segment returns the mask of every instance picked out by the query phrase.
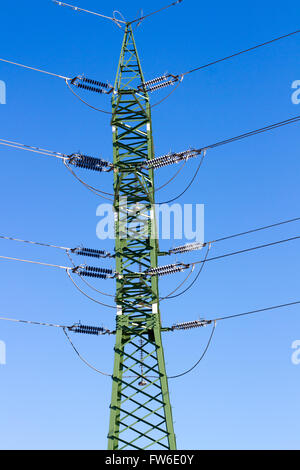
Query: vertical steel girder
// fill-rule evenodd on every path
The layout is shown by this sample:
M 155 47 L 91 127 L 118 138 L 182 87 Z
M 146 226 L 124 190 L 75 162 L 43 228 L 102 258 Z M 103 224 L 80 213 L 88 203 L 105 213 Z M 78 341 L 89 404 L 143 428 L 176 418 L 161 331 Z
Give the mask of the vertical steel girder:
M 152 134 L 151 114 L 148 93 L 136 89 L 144 80 L 131 26 L 126 25 L 112 103 L 112 121 L 114 164 L 114 190 L 116 270 L 118 274 L 116 285 L 116 299 L 117 307 L 115 357 L 114 363 L 108 444 L 110 450 L 144 449 L 176 450 L 176 445 L 161 336 L 161 325 L 157 276 L 149 276 L 139 275 L 140 272 L 157 266 L 158 243 L 156 229 L 154 205 L 154 180 L 153 171 L 141 167 L 141 163 L 154 157 Z

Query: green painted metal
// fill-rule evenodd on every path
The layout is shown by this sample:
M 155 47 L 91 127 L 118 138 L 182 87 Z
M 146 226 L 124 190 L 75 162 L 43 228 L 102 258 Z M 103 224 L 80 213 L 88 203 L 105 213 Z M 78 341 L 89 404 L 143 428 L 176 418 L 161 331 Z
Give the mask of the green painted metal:
M 154 179 L 153 170 L 142 169 L 139 164 L 154 157 L 152 134 L 151 112 L 148 94 L 143 91 L 138 93 L 137 88 L 144 80 L 131 26 L 126 25 L 112 103 L 112 121 L 114 164 L 114 198 L 116 240 L 115 244 L 117 277 L 116 290 L 117 315 L 116 320 L 116 337 L 108 444 L 109 450 L 134 449 L 146 449 L 175 450 L 176 445 L 161 335 L 161 322 L 159 306 L 159 293 L 157 276 L 141 276 L 138 272 L 157 267 L 158 245 L 154 206 Z

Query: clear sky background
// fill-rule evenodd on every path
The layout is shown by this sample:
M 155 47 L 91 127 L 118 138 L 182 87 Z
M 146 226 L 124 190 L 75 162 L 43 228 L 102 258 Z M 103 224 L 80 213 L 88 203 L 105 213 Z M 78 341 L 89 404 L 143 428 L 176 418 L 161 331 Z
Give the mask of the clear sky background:
M 178 449 L 299 449 L 300 421 L 299 401 L 300 367 L 291 364 L 292 342 L 300 338 L 300 307 L 290 308 L 219 323 L 209 352 L 198 368 L 184 378 L 169 381 Z M 7 365 L 0 367 L 0 449 L 105 449 L 108 427 L 111 380 L 88 369 L 75 355 L 61 330 L 0 322 L 0 339 L 7 344 Z M 299 60 L 300 34 L 189 76 L 169 99 L 152 111 L 156 155 L 197 146 L 202 146 L 300 114 L 300 107 L 291 103 L 292 82 L 300 78 Z M 205 203 L 205 236 L 207 240 L 299 216 L 299 123 L 210 151 L 196 181 L 180 203 Z M 203 2 L 185 0 L 182 4 L 144 22 L 136 32 L 136 40 L 146 78 L 151 79 L 165 72 L 179 73 L 299 28 L 300 6 L 290 1 Z M 96 208 L 102 201 L 74 180 L 58 160 L 3 147 L 0 151 L 1 234 L 73 247 L 81 243 L 89 247 L 112 249 L 112 242 L 100 242 L 96 237 Z M 84 73 L 90 78 L 114 81 L 123 33 L 108 21 L 56 6 L 49 0 L 18 1 L 1 4 L 0 56 L 68 76 Z M 0 105 L 1 137 L 68 153 L 78 151 L 112 160 L 110 116 L 92 110 L 75 99 L 62 80 L 1 63 L 0 78 L 7 83 L 7 105 Z M 196 285 L 185 296 L 164 302 L 161 307 L 164 324 L 236 313 L 299 299 L 299 241 L 208 263 Z M 70 324 L 79 321 L 114 328 L 115 312 L 91 302 L 74 289 L 64 271 L 14 262 L 0 261 L 1 283 L 0 316 Z M 200 356 L 211 332 L 209 328 L 164 334 L 167 371 L 172 376 L 190 367 Z M 218 244 L 212 248 L 211 256 L 299 235 L 299 222 Z M 90 362 L 107 373 L 112 371 L 114 337 L 86 337 L 73 335 L 75 344 Z M 78 6 L 110 15 L 115 8 L 131 19 L 142 7 L 146 13 L 165 5 L 162 0 L 101 2 L 96 0 L 80 0 Z M 63 252 L 1 240 L 0 254 L 61 264 L 69 264 Z M 161 191 L 159 200 L 169 199 L 183 189 L 193 174 L 198 161 L 190 161 L 177 182 Z M 85 179 L 110 192 L 112 181 L 110 175 L 81 172 Z M 183 279 L 180 274 L 161 280 L 161 294 L 167 293 Z M 93 105 L 110 110 L 109 97 L 85 94 Z M 157 184 L 163 183 L 174 169 L 157 171 Z M 114 281 L 99 281 L 98 287 L 113 293 Z M 204 253 L 196 252 L 179 259 L 201 259 Z M 164 96 L 166 92 L 152 95 L 152 103 Z

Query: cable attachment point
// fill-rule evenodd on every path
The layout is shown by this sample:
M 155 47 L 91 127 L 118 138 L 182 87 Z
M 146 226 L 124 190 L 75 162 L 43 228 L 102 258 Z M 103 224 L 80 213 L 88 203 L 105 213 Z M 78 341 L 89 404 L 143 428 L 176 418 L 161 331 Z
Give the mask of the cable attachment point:
M 112 170 L 114 165 L 110 162 L 102 159 L 96 158 L 81 154 L 77 153 L 79 154 L 73 154 L 69 155 L 66 159 L 67 163 L 74 165 L 75 167 L 82 168 L 94 171 L 103 172 L 108 172 Z
M 142 83 L 142 84 L 138 86 L 138 91 L 143 92 L 141 91 L 148 92 L 152 92 L 165 87 L 174 85 L 175 83 L 180 82 L 183 80 L 183 75 L 179 75 L 167 74 L 167 73 L 162 76 L 156 78 Z
M 75 266 L 74 268 L 69 268 L 67 269 L 68 273 L 70 271 L 75 274 L 79 274 L 79 272 L 83 269 L 85 269 L 86 265 L 82 264 L 82 265 Z
M 84 89 L 90 91 L 101 94 L 108 94 L 112 93 L 114 87 L 110 84 L 103 82 L 87 78 L 83 76 L 76 76 L 70 81 L 71 85 L 75 86 L 78 88 Z

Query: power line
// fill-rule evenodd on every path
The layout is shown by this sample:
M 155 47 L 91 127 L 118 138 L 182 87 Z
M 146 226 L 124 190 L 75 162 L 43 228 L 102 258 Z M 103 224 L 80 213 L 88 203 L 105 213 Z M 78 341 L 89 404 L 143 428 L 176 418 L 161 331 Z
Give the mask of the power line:
M 170 299 L 176 298 L 182 295 L 188 291 L 189 291 L 199 278 L 203 270 L 205 263 L 207 259 L 208 254 L 210 250 L 210 244 L 209 244 L 206 252 L 205 257 L 201 266 L 198 272 L 193 280 L 188 287 L 187 287 L 182 291 L 179 293 L 174 295 L 170 295 L 167 297 L 165 298 Z
M 300 114 L 291 118 L 275 123 L 269 125 L 237 136 L 214 143 L 198 149 L 193 149 L 193 152 L 200 154 L 206 150 L 211 149 L 233 142 L 262 133 L 287 125 L 295 123 L 300 121 Z M 26 150 L 51 156 L 62 159 L 64 161 L 72 157 L 58 152 L 42 149 L 40 148 L 2 139 L 0 139 L 0 145 L 6 145 L 10 147 L 15 147 L 21 150 Z M 184 192 L 190 187 L 196 177 L 194 176 L 192 180 Z M 179 194 L 175 199 L 181 196 Z M 149 164 L 149 161 L 145 162 Z M 172 154 L 169 155 L 172 157 Z M 144 163 L 141 165 L 144 166 Z
M 210 242 L 206 242 L 205 244 L 210 243 L 214 243 L 227 240 L 233 238 L 245 235 L 259 231 L 260 231 L 290 223 L 300 220 L 300 216 L 295 218 L 286 220 L 265 226 L 260 227 L 243 232 L 223 237 L 218 239 L 212 240 Z
M 249 315 L 267 311 L 286 307 L 295 305 L 300 304 L 300 301 L 296 301 L 288 303 L 274 306 L 273 306 L 255 310 L 250 311 L 232 315 L 225 316 L 210 320 L 208 320 L 212 322 L 214 321 L 218 321 L 236 318 Z
M 111 377 L 112 375 L 99 370 L 92 365 L 82 356 L 74 345 L 66 330 L 67 329 L 63 329 L 64 333 L 65 334 L 73 349 L 78 356 L 88 367 L 101 374 L 102 375 Z
M 39 147 L 31 146 L 17 142 L 7 140 L 3 139 L 0 139 L 0 145 L 2 145 L 32 152 L 37 153 L 48 156 L 52 156 L 60 159 L 64 159 L 68 156 L 59 152 L 57 152 L 40 148 Z
M 214 322 L 230 319 L 246 316 L 258 313 L 282 308 L 296 305 L 300 304 L 300 300 L 288 303 L 267 307 L 236 314 L 205 320 L 205 319 L 198 320 L 185 322 L 176 324 L 169 328 L 166 328 L 166 331 L 185 330 L 201 327 L 205 327 L 205 326 Z
M 41 322 L 26 320 L 16 319 L 4 317 L 0 317 L 0 321 L 6 321 L 10 322 L 28 324 L 32 325 L 52 327 L 59 328 L 70 331 L 75 333 L 79 333 L 96 335 L 113 334 L 113 332 L 109 330 L 102 327 L 97 327 L 93 326 L 83 325 L 80 323 L 76 323 L 70 326 Z
M 51 0 L 55 3 L 61 6 L 69 7 L 75 11 L 83 12 L 87 13 L 110 20 L 114 22 L 120 27 L 119 23 L 124 24 L 128 24 L 128 25 L 136 23 L 136 22 L 140 24 L 143 20 L 153 15 L 169 8 L 178 4 L 182 2 L 184 0 L 178 0 L 172 3 L 149 14 L 140 17 L 128 22 L 127 23 L 125 19 L 123 20 L 115 18 L 115 16 L 112 17 L 84 9 L 73 5 L 58 1 L 59 0 Z M 116 11 L 115 11 L 114 13 L 120 13 Z
M 271 44 L 288 37 L 298 34 L 300 30 L 296 30 L 268 41 L 261 43 L 247 49 L 237 52 L 225 57 L 216 60 L 192 69 L 180 74 L 175 75 L 173 74 L 166 74 L 162 76 L 156 78 L 143 83 L 139 86 L 139 90 L 143 88 L 150 92 L 172 85 L 174 85 L 177 81 L 178 83 L 177 87 L 182 82 L 183 78 L 187 75 L 211 66 L 249 52 L 264 46 Z M 151 86 L 147 88 L 148 83 Z
M 249 48 L 232 54 L 223 58 L 210 62 L 206 64 L 190 70 L 179 75 L 184 76 L 208 67 L 224 61 L 228 60 L 232 58 L 243 54 L 259 48 L 270 44 L 299 33 L 300 33 L 300 30 L 297 30 L 281 36 L 280 36 L 268 41 L 261 43 Z
M 87 10 L 73 5 L 58 1 L 59 0 L 52 0 L 52 1 L 60 6 L 63 6 L 68 7 L 74 10 L 75 11 L 88 13 L 102 18 L 108 19 L 116 23 L 120 23 L 124 24 L 127 22 L 120 19 L 115 19 L 117 18 L 107 16 L 102 14 Z
M 300 238 L 300 236 L 293 237 L 266 244 L 260 245 L 254 247 L 225 254 L 212 258 L 208 258 L 190 263 L 183 266 L 189 267 L 196 264 L 204 263 L 207 261 L 215 260 L 230 256 L 263 248 L 295 240 Z M 244 232 L 215 240 L 211 242 L 206 242 L 204 246 L 211 243 L 224 240 L 238 236 L 250 233 L 268 228 L 277 226 L 298 220 L 300 220 L 300 218 L 295 218 L 289 220 L 280 222 L 278 223 Z M 0 256 L 0 259 L 12 260 L 16 261 L 29 263 L 47 266 L 51 267 L 55 267 L 66 270 L 74 270 L 74 267 L 69 267 L 58 265 L 41 262 L 30 260 L 16 258 L 12 257 Z M 5 239 L 15 241 L 22 242 L 61 249 L 68 251 L 68 250 L 73 251 L 69 248 L 44 243 L 28 241 L 4 236 L 0 236 L 1 239 Z
M 97 300 L 90 296 L 80 288 L 76 282 L 75 282 L 70 273 L 68 269 L 67 272 L 66 270 L 68 276 L 78 291 L 90 300 L 105 307 L 114 309 L 116 308 L 115 304 L 114 306 L 112 305 L 106 304 L 102 302 Z
M 15 238 L 7 236 L 0 235 L 0 239 L 4 239 L 5 240 L 21 242 L 30 244 L 42 246 L 46 247 L 50 247 L 63 250 L 66 251 L 72 250 L 71 248 L 54 245 L 49 244 L 40 242 L 31 241 Z
M 129 22 L 128 24 L 133 24 L 137 22 L 140 23 L 145 19 L 169 8 L 178 4 L 182 2 L 184 0 L 178 0 L 174 2 L 153 12 L 149 14 L 143 16 L 134 20 Z
M 39 72 L 45 74 L 52 76 L 53 76 L 64 79 L 65 80 L 70 80 L 72 79 L 61 75 L 50 72 L 40 69 L 29 66 L 15 62 L 0 58 L 0 61 L 14 65 L 24 68 Z
M 168 204 L 176 200 L 185 194 L 192 185 L 195 180 L 202 165 L 204 160 L 205 154 L 206 156 L 206 151 L 203 152 L 205 153 L 203 153 L 197 168 L 192 178 L 184 190 L 178 195 L 169 200 L 160 202 L 157 203 L 159 204 Z
M 187 162 L 188 161 L 183 161 L 182 165 L 179 168 L 174 175 L 170 178 L 163 184 L 157 188 L 154 189 L 157 191 L 158 191 L 164 188 L 174 180 L 183 169 L 185 166 Z
M 70 81 L 72 83 L 73 78 L 67 77 L 40 69 L 32 67 L 22 64 L 4 59 L 0 58 L 0 61 L 14 65 L 27 69 L 35 71 L 52 76 L 64 79 L 68 87 L 75 96 L 85 104 L 91 108 L 98 111 L 102 112 L 106 114 L 110 114 L 111 115 L 112 113 L 93 106 L 88 103 L 84 100 L 77 94 L 73 91 L 69 84 Z M 81 88 L 85 88 L 82 86 L 76 85 L 74 86 L 78 86 Z M 1 144 L 4 145 L 6 144 Z
M 92 109 L 103 113 L 106 114 L 112 115 L 112 112 L 105 110 L 102 109 L 94 106 L 90 104 L 85 100 L 82 98 L 76 93 L 72 89 L 69 84 L 70 79 L 67 79 L 66 82 L 66 84 L 68 88 L 73 94 L 76 98 L 80 100 L 82 103 L 86 105 Z
M 172 376 L 168 376 L 168 379 L 172 379 L 181 377 L 188 374 L 189 373 L 196 368 L 203 359 L 205 356 L 208 350 L 213 338 L 215 332 L 216 326 L 216 321 L 214 321 L 213 329 L 212 330 L 207 344 L 200 358 L 199 359 L 192 367 L 185 371 L 179 374 Z
M 33 264 L 41 265 L 49 267 L 54 267 L 66 270 L 69 270 L 73 268 L 69 267 L 63 266 L 58 265 L 41 262 L 29 260 L 16 258 L 10 257 L 0 256 L 0 259 L 10 260 L 22 262 Z
M 267 311 L 286 307 L 295 305 L 300 304 L 300 301 L 297 301 L 289 303 L 274 306 L 261 309 L 254 310 L 242 313 L 228 316 L 216 318 L 211 320 L 204 320 L 198 322 L 198 326 L 204 326 L 211 323 L 214 323 L 208 342 L 202 354 L 195 364 L 190 368 L 183 372 L 172 376 L 168 376 L 168 380 L 169 379 L 179 378 L 186 375 L 196 368 L 199 364 L 204 358 L 210 346 L 215 332 L 217 321 L 220 321 L 239 317 Z M 67 334 L 64 327 L 64 332 L 68 338 L 69 341 L 75 352 L 86 365 L 102 375 L 112 376 L 97 369 L 89 363 L 83 358 L 75 347 L 70 338 Z M 170 330 L 180 329 L 175 326 L 169 329 Z M 147 378 L 147 376 L 144 377 Z
M 292 118 L 263 127 L 228 139 L 211 144 L 205 147 L 192 150 L 196 154 L 200 154 L 207 151 L 208 149 L 212 149 L 230 143 L 241 140 L 245 138 L 253 136 L 262 133 L 270 131 L 277 128 L 285 126 L 289 124 L 295 123 L 300 121 L 300 115 Z M 185 189 L 180 194 L 173 198 L 167 201 L 159 202 L 159 204 L 166 204 L 174 201 L 180 197 L 187 192 L 192 185 L 195 180 L 198 173 L 202 165 L 205 154 L 202 155 L 199 165 L 196 170 L 196 171 L 191 180 Z M 169 156 L 165 156 L 166 162 Z M 170 158 L 172 158 L 173 154 L 170 154 Z M 153 159 L 154 162 L 157 159 Z
M 242 253 L 248 252 L 267 247 L 272 246 L 291 241 L 293 241 L 300 238 L 300 236 L 296 236 L 291 238 L 278 241 L 241 250 L 233 252 L 210 258 L 206 258 L 202 260 L 190 262 L 191 263 L 176 263 L 155 267 L 141 273 L 136 272 L 135 275 L 139 277 L 142 273 L 145 276 L 161 276 L 168 275 L 176 273 L 181 272 L 189 268 L 193 265 L 205 263 L 209 261 L 216 260 Z
M 9 318 L 4 317 L 0 317 L 0 320 L 3 321 L 7 321 L 17 323 L 21 323 L 35 325 L 52 327 L 59 328 L 66 328 L 70 330 L 74 326 L 68 326 L 64 325 L 47 323 L 34 321 L 24 320 Z
M 225 254 L 211 258 L 207 258 L 206 260 L 202 260 L 191 263 L 190 263 L 186 266 L 190 266 L 192 264 L 198 264 L 203 263 L 214 260 L 220 259 L 238 254 L 239 254 L 252 251 L 263 248 L 276 245 L 287 242 L 295 240 L 300 238 L 300 236 L 290 238 L 262 245 L 259 245 L 254 247 Z
M 68 155 L 57 152 L 44 149 L 41 148 L 3 139 L 0 139 L 0 144 L 5 146 L 15 148 L 19 150 L 24 150 L 39 154 L 53 157 L 58 158 L 62 160 L 65 166 L 72 174 L 78 180 L 92 191 L 106 194 L 110 194 L 93 187 L 89 185 L 79 178 L 74 171 L 70 168 L 68 164 L 74 165 L 76 167 L 93 171 L 102 172 L 108 172 L 112 170 L 113 166 L 111 162 L 79 153 L 75 153 Z
M 194 270 L 194 266 L 192 266 L 190 271 L 184 280 L 173 290 L 167 295 L 163 297 L 159 298 L 160 302 L 166 299 L 179 296 L 180 294 L 173 296 L 171 295 L 173 294 L 179 290 L 187 281 L 193 272 Z M 201 269 L 203 266 L 202 264 Z
M 300 121 L 300 115 L 275 123 L 274 123 L 264 127 L 227 139 L 211 144 L 201 148 L 195 149 L 190 149 L 186 151 L 178 153 L 169 154 L 162 157 L 157 157 L 151 160 L 146 162 L 141 165 L 142 166 L 151 162 L 151 166 L 155 169 L 160 168 L 164 166 L 177 163 L 180 161 L 184 161 L 192 157 L 194 157 L 204 152 L 209 149 L 211 149 L 233 142 L 262 133 L 290 124 Z M 160 162 L 163 158 L 163 165 L 156 166 L 156 161 Z
M 77 284 L 71 276 L 70 271 L 71 271 L 80 276 L 86 275 L 92 277 L 102 277 L 106 274 L 101 273 L 107 270 L 100 268 L 96 268 L 85 266 L 77 266 L 69 267 L 40 262 L 34 261 L 15 258 L 10 257 L 0 256 L 1 259 L 11 260 L 33 264 L 41 265 L 49 267 L 54 267 L 64 269 L 75 287 L 85 296 L 94 302 L 103 306 L 110 308 L 115 308 L 115 306 L 109 305 L 99 301 L 90 296 L 83 291 Z
M 202 263 L 201 268 L 193 280 L 188 287 L 181 292 L 175 295 L 171 295 L 172 293 L 165 297 L 159 300 L 178 298 L 178 297 L 189 291 L 198 279 L 201 273 L 207 258 L 211 244 L 217 242 L 222 241 L 236 237 L 256 232 L 262 230 L 278 226 L 296 221 L 300 220 L 300 216 L 299 218 L 290 219 L 266 226 L 258 228 L 232 235 L 213 240 L 209 242 L 206 242 L 201 245 L 201 248 L 207 246 L 208 248 Z M 186 279 L 186 280 L 181 283 L 179 287 L 187 280 L 191 273 L 190 273 Z M 173 251 L 178 255 L 182 251 Z M 185 244 L 181 247 L 176 247 L 185 249 Z M 172 254 L 174 252 L 170 250 L 169 254 Z M 182 252 L 183 253 L 188 251 L 188 250 Z
M 89 257 L 96 258 L 111 258 L 113 255 L 105 250 L 101 250 L 88 248 L 83 247 L 82 245 L 75 248 L 61 246 L 40 242 L 25 240 L 8 236 L 0 235 L 0 239 L 25 243 L 40 246 L 53 248 L 58 249 L 65 251 L 68 255 L 71 260 L 70 252 L 79 256 Z M 74 269 L 77 266 L 73 265 Z
M 297 122 L 300 120 L 300 115 L 294 117 L 283 121 L 275 123 L 269 125 L 240 135 L 212 144 L 202 148 L 203 149 L 197 149 L 198 152 L 202 151 L 206 149 L 211 149 L 233 142 L 262 133 L 290 124 Z
M 68 267 L 41 262 L 4 256 L 0 256 L 0 259 L 10 260 L 28 263 L 46 266 L 49 267 L 54 267 L 58 268 L 63 269 L 69 274 L 69 270 L 76 274 L 80 276 L 84 276 L 101 279 L 111 279 L 115 277 L 115 271 L 111 269 L 99 267 L 89 266 L 85 264 L 78 265 L 74 268 L 69 266 Z
M 80 178 L 78 176 L 69 166 L 65 159 L 63 161 L 65 167 L 69 170 L 72 175 L 76 179 L 84 186 L 90 191 L 99 196 L 107 200 L 112 201 L 114 200 L 110 197 L 106 197 L 109 196 L 113 196 L 111 197 L 115 196 L 111 193 L 106 192 L 92 186 L 87 183 Z
M 300 236 L 296 236 L 288 239 L 281 240 L 274 242 L 262 245 L 260 245 L 250 248 L 226 254 L 211 258 L 207 258 L 206 260 L 197 261 L 192 263 L 192 264 L 203 263 L 207 261 L 209 261 L 219 259 L 237 254 L 238 254 L 255 250 L 283 243 L 295 240 L 300 238 Z
M 102 294 L 102 295 L 110 297 L 115 298 L 115 295 L 109 294 L 104 292 L 100 290 L 95 288 L 94 286 L 84 279 L 84 277 L 79 274 L 80 277 L 83 283 L 84 283 L 91 289 L 97 292 L 98 293 Z M 74 269 L 76 266 L 70 254 L 70 251 L 67 251 L 66 253 Z M 109 256 L 112 257 L 112 255 Z
M 300 220 L 300 216 L 296 218 L 290 219 L 278 222 L 273 224 L 260 227 L 243 232 L 241 232 L 227 236 L 217 239 L 211 240 L 202 244 L 200 243 L 193 243 L 176 247 L 170 250 L 169 250 L 168 254 L 176 254 L 185 253 L 189 251 L 193 251 L 196 249 L 201 249 L 206 246 L 210 244 L 219 242 L 253 233 L 275 227 L 294 222 Z

